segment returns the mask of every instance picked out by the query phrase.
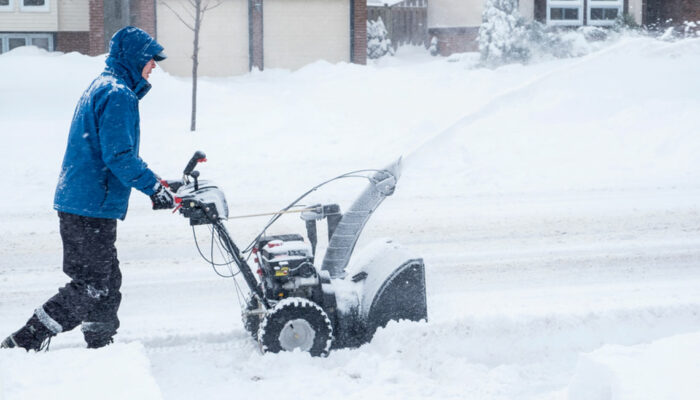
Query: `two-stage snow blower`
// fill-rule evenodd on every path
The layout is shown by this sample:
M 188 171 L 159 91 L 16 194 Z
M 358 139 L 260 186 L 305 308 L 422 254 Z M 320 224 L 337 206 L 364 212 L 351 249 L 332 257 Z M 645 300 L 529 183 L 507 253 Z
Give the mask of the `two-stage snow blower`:
M 242 300 L 242 314 L 244 326 L 258 342 L 263 352 L 291 351 L 298 348 L 315 356 L 325 356 L 333 348 L 355 347 L 370 341 L 376 330 L 392 320 L 427 320 L 427 311 L 424 264 L 422 258 L 412 258 L 396 244 L 386 240 L 370 245 L 349 268 L 349 262 L 358 238 L 369 218 L 386 197 L 392 195 L 400 175 L 400 160 L 386 169 L 353 171 L 326 181 L 312 188 L 281 210 L 274 213 L 262 232 L 241 252 L 222 223 L 228 218 L 228 207 L 223 192 L 210 181 L 199 180 L 199 172 L 195 170 L 197 163 L 206 160 L 204 153 L 197 151 L 185 168 L 183 180 L 167 182 L 175 194 L 179 212 L 189 220 L 191 226 L 207 225 L 211 232 L 211 256 L 207 257 L 197 243 L 200 255 L 212 265 L 219 275 L 233 278 L 242 277 L 250 291 Z M 324 185 L 336 180 L 351 177 L 369 179 L 369 184 L 346 212 L 342 214 L 338 204 L 298 206 L 301 200 Z M 306 226 L 306 239 L 300 234 L 266 235 L 267 229 L 282 215 L 298 211 Z M 317 221 L 327 221 L 328 243 L 322 262 L 315 264 L 318 239 Z M 248 263 L 251 257 L 257 267 L 257 277 Z M 229 266 L 228 273 L 221 273 L 216 267 Z M 214 262 L 215 248 L 223 262 Z

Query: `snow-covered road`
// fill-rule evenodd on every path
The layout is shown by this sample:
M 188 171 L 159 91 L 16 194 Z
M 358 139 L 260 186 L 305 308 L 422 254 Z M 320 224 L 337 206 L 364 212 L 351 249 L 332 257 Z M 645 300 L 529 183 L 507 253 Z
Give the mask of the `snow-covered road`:
M 697 127 L 700 123 L 699 40 L 671 44 L 637 38 L 620 40 L 613 49 L 576 60 L 551 61 L 526 67 L 512 66 L 493 71 L 468 68 L 469 61 L 449 62 L 421 57 L 369 67 L 314 65 L 295 73 L 273 71 L 227 80 L 204 81 L 201 131 L 194 138 L 180 127 L 186 101 L 165 102 L 186 95 L 186 83 L 161 73 L 155 76 L 154 99 L 144 99 L 143 157 L 160 173 L 179 170 L 196 147 L 208 152 L 209 163 L 201 168 L 203 176 L 217 180 L 226 190 L 233 215 L 276 209 L 312 184 L 350 168 L 383 166 L 401 153 L 409 156 L 396 194 L 385 201 L 366 228 L 358 247 L 389 236 L 426 260 L 429 322 L 392 323 L 361 349 L 336 351 L 323 360 L 298 353 L 261 356 L 241 323 L 239 306 L 232 282 L 217 277 L 195 251 L 189 226 L 182 217 L 152 212 L 142 195 L 134 193 L 128 218 L 119 225 L 118 248 L 124 276 L 120 331 L 115 345 L 86 355 L 78 350 L 83 344 L 79 330 L 55 338 L 48 353 L 33 355 L 6 351 L 0 358 L 0 398 L 26 398 L 81 384 L 89 392 L 116 370 L 137 372 L 115 374 L 116 384 L 133 389 L 128 398 L 211 399 L 292 396 L 301 398 L 586 399 L 583 385 L 607 381 L 594 373 L 610 345 L 621 345 L 633 353 L 657 340 L 700 331 L 700 196 Z M 20 52 L 0 56 L 0 73 L 39 58 L 54 68 L 83 72 L 60 83 L 35 79 L 15 83 L 0 80 L 0 87 L 27 105 L 40 88 L 61 88 L 60 107 L 41 99 L 42 119 L 29 121 L 24 108 L 10 104 L 11 113 L 0 111 L 0 126 L 6 145 L 0 153 L 9 166 L 0 229 L 0 334 L 10 333 L 65 280 L 60 272 L 61 248 L 51 197 L 74 99 L 102 60 L 73 55 L 58 57 Z M 265 221 L 244 219 L 227 222 L 236 240 L 246 245 Z M 331 187 L 318 198 L 348 202 L 356 193 L 357 185 Z M 626 399 L 618 374 L 604 370 L 615 386 L 594 399 Z M 304 228 L 296 217 L 284 217 L 277 230 L 296 233 Z M 645 85 L 653 94 L 639 98 L 638 78 L 653 73 L 660 78 Z M 409 97 L 400 84 L 413 78 L 421 96 Z M 615 89 L 611 93 L 581 82 L 590 76 Z M 679 398 L 691 398 L 700 391 L 696 383 L 690 382 Z M 250 114 L 223 112 L 227 107 L 242 107 Z M 364 80 L 371 95 L 356 90 Z M 47 381 L 33 371 L 60 377 Z M 345 114 L 359 110 L 366 120 Z M 376 88 L 382 80 L 392 94 Z M 593 131 L 584 117 L 598 122 Z M 255 102 L 263 111 L 244 108 Z M 244 138 L 229 130 L 250 132 Z M 106 398 L 125 398 L 121 391 Z M 695 335 L 682 343 L 698 343 Z M 97 378 L 81 383 L 81 376 Z
M 610 343 L 631 345 L 700 330 L 700 217 L 692 193 L 608 193 L 553 199 L 526 198 L 520 202 L 483 198 L 458 200 L 462 207 L 448 207 L 431 201 L 397 207 L 388 200 L 369 228 L 365 241 L 390 234 L 426 259 L 430 322 L 393 324 L 378 334 L 374 342 L 356 351 L 336 351 L 327 359 L 312 359 L 303 354 L 261 357 L 241 324 L 233 285 L 217 277 L 195 253 L 187 222 L 174 217 L 164 226 L 167 238 L 148 231 L 150 226 L 164 225 L 163 218 L 144 210 L 121 225 L 119 245 L 125 279 L 119 342 L 142 342 L 164 399 L 227 398 L 242 392 L 259 399 L 284 391 L 303 393 L 305 398 L 511 398 L 567 398 L 564 391 L 575 372 L 579 355 Z M 17 251 L 3 259 L 4 265 L 28 267 L 4 268 L 0 273 L 4 330 L 10 331 L 64 279 L 58 271 L 60 248 L 56 233 L 13 226 L 11 235 Z M 83 346 L 79 331 L 54 339 L 53 350 Z M 431 213 L 402 215 L 397 211 L 412 206 L 430 209 Z

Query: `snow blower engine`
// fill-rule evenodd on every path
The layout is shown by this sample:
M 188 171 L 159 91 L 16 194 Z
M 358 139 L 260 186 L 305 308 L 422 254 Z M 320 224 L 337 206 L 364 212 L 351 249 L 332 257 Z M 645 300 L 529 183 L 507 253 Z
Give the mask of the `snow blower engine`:
M 211 234 L 211 256 L 206 258 L 195 237 L 198 250 L 220 276 L 236 279 L 242 277 L 250 293 L 243 293 L 242 314 L 244 326 L 258 342 L 263 352 L 302 350 L 316 356 L 326 356 L 332 348 L 357 347 L 371 340 L 376 330 L 392 320 L 427 321 L 427 311 L 424 262 L 421 258 L 412 257 L 402 248 L 391 240 L 383 239 L 371 244 L 349 264 L 356 243 L 368 219 L 385 198 L 393 194 L 400 172 L 400 160 L 385 169 L 352 171 L 321 183 L 303 194 L 288 206 L 275 213 L 259 235 L 241 252 L 222 223 L 228 218 L 228 207 L 223 192 L 211 182 L 200 180 L 196 165 L 206 160 L 204 153 L 197 151 L 187 165 L 182 181 L 169 181 L 169 187 L 176 194 L 177 209 L 194 226 L 207 225 Z M 337 204 L 298 206 L 301 200 L 327 183 L 350 177 L 368 178 L 369 184 L 347 211 L 343 214 Z M 299 234 L 267 235 L 267 230 L 282 214 L 299 213 L 306 226 L 306 238 Z M 326 219 L 329 241 L 323 259 L 317 263 L 316 250 L 318 241 L 317 222 Z M 215 247 L 225 261 L 217 263 L 213 260 Z M 248 263 L 251 257 L 256 265 L 257 275 Z M 228 266 L 228 273 L 221 273 L 218 268 Z

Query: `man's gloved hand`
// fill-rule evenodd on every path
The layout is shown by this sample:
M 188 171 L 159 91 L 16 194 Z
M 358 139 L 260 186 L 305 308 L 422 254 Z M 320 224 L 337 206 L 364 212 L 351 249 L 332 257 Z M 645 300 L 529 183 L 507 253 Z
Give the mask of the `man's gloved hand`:
M 150 196 L 153 204 L 153 210 L 168 209 L 173 209 L 175 206 L 173 195 L 159 182 L 156 185 L 156 190 L 154 194 Z

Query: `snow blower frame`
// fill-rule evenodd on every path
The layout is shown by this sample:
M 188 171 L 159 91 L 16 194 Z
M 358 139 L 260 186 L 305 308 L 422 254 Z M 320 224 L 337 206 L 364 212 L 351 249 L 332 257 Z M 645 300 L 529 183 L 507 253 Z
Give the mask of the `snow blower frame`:
M 290 351 L 298 348 L 315 356 L 326 356 L 332 348 L 356 347 L 371 340 L 376 330 L 392 320 L 427 320 L 427 311 L 424 264 L 422 258 L 412 258 L 394 242 L 385 240 L 372 247 L 351 270 L 347 268 L 356 243 L 368 219 L 385 198 L 393 194 L 400 172 L 400 160 L 385 169 L 353 171 L 326 181 L 312 188 L 283 209 L 275 213 L 263 230 L 242 253 L 222 222 L 228 218 L 228 207 L 223 192 L 211 182 L 200 180 L 196 165 L 206 160 L 205 153 L 197 151 L 183 171 L 183 180 L 166 182 L 176 196 L 177 210 L 195 226 L 210 225 L 212 238 L 212 257 L 208 260 L 196 243 L 201 256 L 211 264 L 220 276 L 235 278 L 240 274 L 250 290 L 242 306 L 242 316 L 245 327 L 258 342 L 262 352 Z M 370 183 L 346 213 L 341 213 L 338 204 L 318 205 L 295 210 L 300 200 L 329 182 L 348 177 L 360 177 L 368 179 Z M 266 231 L 282 214 L 299 212 L 306 225 L 308 243 L 302 235 L 294 234 L 266 236 Z M 328 246 L 320 267 L 314 265 L 317 242 L 317 222 L 324 219 L 328 222 Z M 236 264 L 240 273 L 220 274 L 216 266 Z M 213 261 L 214 243 L 229 262 L 217 264 Z M 257 278 L 247 261 L 252 257 L 257 267 Z

